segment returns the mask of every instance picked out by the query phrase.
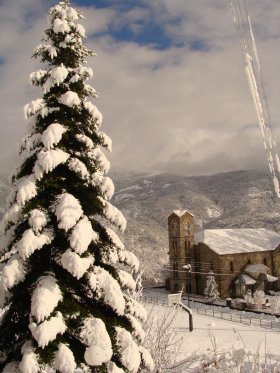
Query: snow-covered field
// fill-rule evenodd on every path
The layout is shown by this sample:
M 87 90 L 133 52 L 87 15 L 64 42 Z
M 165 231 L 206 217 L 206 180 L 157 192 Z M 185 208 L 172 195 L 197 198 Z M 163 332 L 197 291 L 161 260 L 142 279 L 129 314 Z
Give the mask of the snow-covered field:
M 276 330 L 266 329 L 261 327 L 249 325 L 245 325 L 238 323 L 219 319 L 194 313 L 193 318 L 194 329 L 191 333 L 189 330 L 188 314 L 182 310 L 178 310 L 174 322 L 173 327 L 180 335 L 184 340 L 181 353 L 177 358 L 183 359 L 194 352 L 206 352 L 207 349 L 212 348 L 211 337 L 215 337 L 221 349 L 225 350 L 230 348 L 234 345 L 236 347 L 245 347 L 252 352 L 256 352 L 259 347 L 262 353 L 266 347 L 267 352 L 271 354 L 280 355 L 280 331 Z M 156 313 L 158 318 L 163 317 L 170 308 L 166 306 L 146 304 L 147 310 L 151 310 Z
M 277 359 L 280 354 L 280 330 L 261 327 L 254 325 L 245 325 L 239 322 L 235 322 L 198 314 L 194 311 L 193 316 L 193 320 L 194 330 L 190 333 L 189 328 L 188 314 L 180 308 L 174 316 L 173 328 L 183 340 L 182 348 L 176 360 L 184 359 L 194 352 L 202 353 L 206 353 L 208 349 L 213 349 L 213 339 L 217 345 L 218 351 L 225 351 L 234 348 L 245 348 L 253 353 L 258 351 L 262 354 L 267 353 L 273 355 Z M 172 312 L 172 307 L 161 305 L 146 303 L 147 310 L 152 312 L 159 319 L 163 318 L 167 313 Z M 167 299 L 167 292 L 160 290 L 148 290 L 144 295 L 160 299 Z

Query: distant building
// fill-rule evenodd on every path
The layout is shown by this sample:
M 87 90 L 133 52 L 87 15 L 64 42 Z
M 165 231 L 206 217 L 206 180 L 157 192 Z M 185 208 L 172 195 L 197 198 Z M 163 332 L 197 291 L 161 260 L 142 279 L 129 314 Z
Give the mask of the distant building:
M 171 292 L 180 291 L 183 287 L 184 292 L 203 295 L 208 273 L 213 270 L 222 298 L 231 297 L 241 297 L 249 290 L 263 289 L 266 293 L 270 290 L 280 290 L 280 246 L 280 234 L 266 229 L 208 229 L 198 233 L 194 234 L 194 216 L 187 210 L 182 211 L 174 210 L 168 219 L 169 245 L 170 277 L 169 281 Z M 189 264 L 192 269 L 189 271 Z

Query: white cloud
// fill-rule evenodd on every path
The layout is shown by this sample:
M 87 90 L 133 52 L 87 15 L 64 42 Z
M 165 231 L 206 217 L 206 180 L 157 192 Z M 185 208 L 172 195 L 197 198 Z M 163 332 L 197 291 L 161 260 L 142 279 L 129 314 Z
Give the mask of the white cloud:
M 223 0 L 152 0 L 141 0 L 138 5 L 145 5 L 145 9 L 138 7 L 126 12 L 113 8 L 99 9 L 81 8 L 86 18 L 84 25 L 89 36 L 85 43 L 97 53 L 98 57 L 88 62 L 95 70 L 93 85 L 101 94 L 100 101 L 96 103 L 104 116 L 103 130 L 113 138 L 113 152 L 111 156 L 113 167 L 145 171 L 172 171 L 195 174 L 238 169 L 266 167 L 264 152 L 257 125 L 257 121 L 242 65 L 242 60 L 230 12 Z M 14 2 L 0 3 L 0 29 L 2 37 L 0 43 L 0 55 L 7 63 L 0 65 L 1 89 L 0 93 L 1 113 L 0 158 L 9 152 L 26 128 L 22 113 L 22 106 L 29 100 L 40 96 L 40 91 L 29 87 L 27 82 L 29 74 L 34 68 L 35 62 L 29 59 L 33 49 L 40 41 L 40 36 L 46 25 L 46 4 L 37 0 L 12 0 Z M 279 124 L 278 96 L 280 81 L 278 69 L 280 57 L 280 28 L 278 23 L 280 10 L 278 1 L 274 0 L 268 5 L 260 0 L 256 1 L 250 0 L 248 3 L 256 29 L 257 41 L 276 136 L 279 140 Z M 170 48 L 160 50 L 152 45 L 139 45 L 136 41 L 143 29 L 147 32 L 151 19 L 157 21 L 170 41 Z M 125 25 L 135 32 L 136 42 L 129 42 L 114 39 L 114 32 Z M 195 40 L 209 46 L 205 51 L 191 49 Z M 35 7 L 35 15 L 26 21 L 26 15 Z

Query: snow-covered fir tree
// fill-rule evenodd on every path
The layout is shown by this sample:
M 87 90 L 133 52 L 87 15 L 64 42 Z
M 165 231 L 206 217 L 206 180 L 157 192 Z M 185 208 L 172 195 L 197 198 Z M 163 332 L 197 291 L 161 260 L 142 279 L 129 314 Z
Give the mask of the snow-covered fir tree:
M 211 271 L 209 275 L 207 277 L 206 286 L 204 292 L 205 298 L 206 296 L 207 301 L 211 302 L 211 303 L 220 298 L 220 294 L 218 290 L 218 285 L 216 282 L 214 275 L 215 274 Z
M 132 273 L 138 270 L 139 263 L 134 254 L 126 249 L 113 228 L 118 227 L 121 231 L 125 230 L 126 220 L 120 211 L 109 202 L 114 192 L 113 181 L 105 176 L 109 169 L 109 163 L 101 148 L 111 149 L 111 139 L 101 130 L 102 116 L 90 99 L 98 96 L 94 88 L 85 82 L 92 77 L 92 69 L 86 66 L 86 58 L 94 54 L 82 44 L 86 32 L 78 21 L 84 17 L 64 0 L 49 10 L 49 27 L 44 33 L 43 43 L 34 50 L 34 57 L 42 60 L 44 68 L 30 74 L 30 83 L 43 89 L 42 98 L 36 99 L 25 106 L 25 116 L 30 120 L 29 131 L 22 142 L 21 153 L 22 162 L 13 178 L 12 192 L 8 199 L 6 212 L 2 222 L 0 266 L 1 275 L 0 286 L 0 371 L 29 373 L 58 371 L 62 373 L 81 372 L 137 372 L 143 369 L 153 369 L 153 364 L 149 353 L 142 345 L 144 334 L 141 323 L 146 317 L 144 307 L 134 299 L 135 282 Z

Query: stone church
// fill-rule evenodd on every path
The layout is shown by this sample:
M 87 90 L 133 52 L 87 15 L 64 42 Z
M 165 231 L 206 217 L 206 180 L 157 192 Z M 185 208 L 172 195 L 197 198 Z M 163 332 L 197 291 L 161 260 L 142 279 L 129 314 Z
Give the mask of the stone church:
M 242 297 L 249 289 L 253 291 L 260 289 L 267 293 L 272 290 L 280 290 L 280 246 L 280 234 L 266 229 L 209 229 L 196 233 L 194 231 L 194 216 L 187 210 L 182 211 L 174 210 L 168 219 L 169 245 L 170 277 L 168 280 L 171 292 L 176 292 L 182 289 L 186 293 L 203 295 L 209 272 L 213 272 L 218 285 L 221 298 L 234 297 Z

